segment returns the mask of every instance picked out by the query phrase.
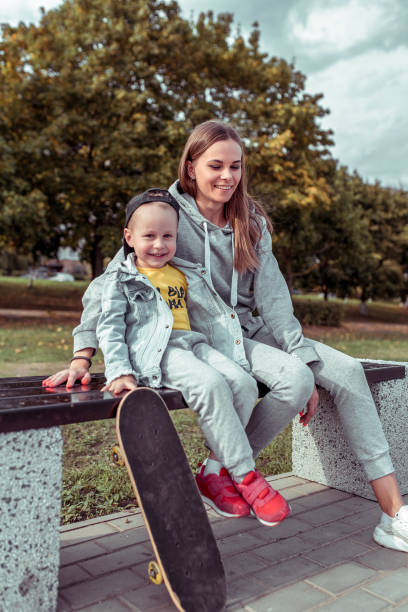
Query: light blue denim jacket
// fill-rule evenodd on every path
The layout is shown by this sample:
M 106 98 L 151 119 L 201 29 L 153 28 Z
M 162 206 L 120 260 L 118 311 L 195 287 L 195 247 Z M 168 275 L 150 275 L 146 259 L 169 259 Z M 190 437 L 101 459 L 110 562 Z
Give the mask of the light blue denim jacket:
M 213 296 L 207 305 L 199 295 L 189 314 L 192 328 L 205 334 L 210 344 L 242 365 L 244 358 L 241 337 L 237 327 L 239 317 L 246 337 L 253 338 L 260 330 L 275 338 L 277 346 L 283 350 L 298 357 L 305 363 L 320 361 L 317 353 L 303 336 L 302 329 L 293 312 L 293 307 L 287 286 L 272 252 L 272 242 L 265 222 L 261 220 L 263 232 L 256 250 L 260 263 L 257 269 L 238 275 L 233 267 L 234 256 L 233 233 L 229 224 L 222 228 L 213 224 L 201 215 L 193 198 L 181 190 L 180 185 L 177 181 L 168 189 L 180 206 L 180 215 L 176 255 L 183 260 L 183 266 L 194 266 L 180 268 L 188 276 L 186 270 L 191 270 L 190 293 L 197 283 L 196 277 L 201 275 L 207 282 L 207 295 Z M 100 312 L 102 287 L 105 276 L 118 267 L 124 256 L 121 248 L 103 275 L 92 281 L 83 299 L 84 309 L 80 324 L 74 331 L 74 351 L 98 346 L 95 331 Z M 256 307 L 260 315 L 255 317 L 252 313 Z M 212 320 L 214 309 L 217 313 L 216 320 Z
M 139 272 L 133 262 L 133 253 L 126 260 L 111 266 L 103 276 L 103 284 L 92 282 L 83 299 L 89 305 L 97 305 L 96 292 L 101 288 L 101 301 L 95 315 L 97 317 L 96 336 L 105 358 L 105 375 L 108 383 L 122 375 L 133 374 L 137 382 L 153 387 L 161 387 L 161 374 L 160 363 L 169 340 L 173 324 L 173 317 L 169 306 L 147 277 Z M 174 258 L 170 263 L 184 273 L 188 282 L 187 297 L 187 307 L 192 330 L 203 333 L 210 344 L 245 368 L 249 369 L 242 340 L 242 332 L 238 317 L 233 309 L 228 308 L 215 291 L 209 281 L 207 271 L 200 265 Z

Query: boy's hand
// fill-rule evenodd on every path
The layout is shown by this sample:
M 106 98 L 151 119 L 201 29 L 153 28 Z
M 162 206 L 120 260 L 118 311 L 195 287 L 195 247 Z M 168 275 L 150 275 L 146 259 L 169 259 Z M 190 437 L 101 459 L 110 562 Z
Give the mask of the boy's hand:
M 91 380 L 91 375 L 89 372 L 89 364 L 86 360 L 76 359 L 70 363 L 71 364 L 69 368 L 60 371 L 42 381 L 42 386 L 53 388 L 66 382 L 66 387 L 70 388 L 74 386 L 75 382 L 79 379 L 82 385 L 90 384 Z
M 104 386 L 100 391 L 108 391 L 116 395 L 120 394 L 124 390 L 129 390 L 129 391 L 137 389 L 138 387 L 136 380 L 133 375 L 124 375 L 114 380 L 109 384 Z

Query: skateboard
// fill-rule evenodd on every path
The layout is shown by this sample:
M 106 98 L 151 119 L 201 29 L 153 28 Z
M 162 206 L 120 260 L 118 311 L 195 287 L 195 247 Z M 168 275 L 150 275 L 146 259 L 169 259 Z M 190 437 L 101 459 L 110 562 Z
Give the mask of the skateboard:
M 183 612 L 216 612 L 224 610 L 226 599 L 226 586 L 224 570 L 216 542 L 194 478 L 182 445 L 166 405 L 158 393 L 149 388 L 141 387 L 125 395 L 118 406 L 116 418 L 116 431 L 122 457 L 128 471 L 139 506 L 141 510 L 157 561 L 149 563 L 149 576 L 153 582 L 160 583 L 162 578 L 171 598 L 177 609 Z

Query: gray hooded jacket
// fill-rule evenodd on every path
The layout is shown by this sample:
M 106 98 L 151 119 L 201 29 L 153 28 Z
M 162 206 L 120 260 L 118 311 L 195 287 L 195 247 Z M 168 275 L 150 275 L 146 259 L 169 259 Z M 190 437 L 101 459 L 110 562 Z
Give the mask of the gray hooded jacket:
M 246 336 L 251 337 L 265 325 L 281 349 L 298 357 L 305 363 L 320 361 L 312 346 L 305 341 L 300 324 L 294 315 L 290 295 L 285 281 L 273 254 L 271 237 L 264 222 L 262 237 L 256 248 L 260 264 L 256 271 L 238 274 L 233 265 L 234 255 L 233 232 L 229 224 L 222 228 L 213 224 L 200 214 L 193 197 L 182 192 L 178 180 L 168 189 L 180 205 L 180 213 L 176 257 L 201 266 L 213 291 L 221 297 L 225 307 L 225 321 L 234 322 L 237 314 Z M 96 349 L 98 345 L 95 330 L 101 310 L 101 297 L 104 274 L 90 283 L 83 299 L 84 309 L 79 326 L 74 329 L 74 351 L 89 347 Z M 211 309 L 205 304 L 200 304 L 200 316 L 194 317 L 189 313 L 192 329 L 203 332 L 209 343 L 229 357 L 234 357 L 231 353 L 231 348 L 205 330 L 205 320 L 198 330 L 193 322 L 204 318 L 210 323 L 212 316 Z M 114 268 L 124 259 L 122 248 L 110 263 L 104 275 Z M 236 347 L 242 347 L 238 334 L 231 334 L 235 336 Z M 253 312 L 256 307 L 260 316 L 253 316 Z

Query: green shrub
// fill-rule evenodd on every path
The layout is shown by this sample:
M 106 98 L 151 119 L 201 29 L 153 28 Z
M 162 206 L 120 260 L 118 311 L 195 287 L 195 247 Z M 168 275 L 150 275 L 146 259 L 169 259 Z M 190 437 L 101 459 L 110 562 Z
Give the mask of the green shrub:
M 295 315 L 302 325 L 313 325 L 332 326 L 336 327 L 340 326 L 344 316 L 344 310 L 342 305 L 337 302 L 310 300 L 297 299 L 293 300 Z

